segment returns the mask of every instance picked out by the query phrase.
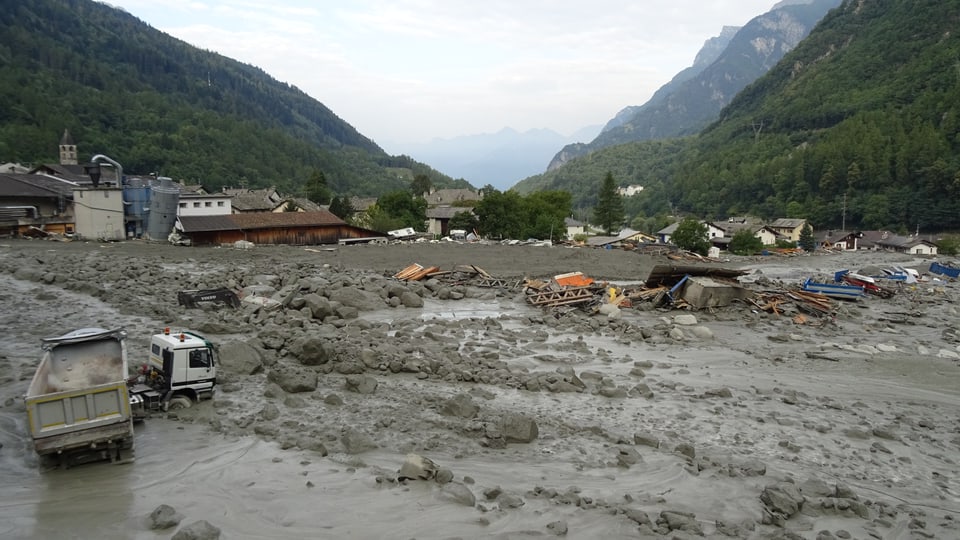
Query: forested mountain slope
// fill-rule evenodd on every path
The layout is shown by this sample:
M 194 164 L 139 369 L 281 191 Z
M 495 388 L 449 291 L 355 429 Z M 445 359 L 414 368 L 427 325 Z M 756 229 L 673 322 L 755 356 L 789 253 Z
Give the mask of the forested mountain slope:
M 807 3 L 783 5 L 753 19 L 726 39 L 724 49 L 713 56 L 707 65 L 697 64 L 681 72 L 669 83 L 656 92 L 648 102 L 634 109 L 631 116 L 614 125 L 609 125 L 589 144 L 569 145 L 556 155 L 547 170 L 552 169 L 570 160 L 602 148 L 635 141 L 659 139 L 695 134 L 717 118 L 719 112 L 742 89 L 772 68 L 783 56 L 797 45 L 829 10 L 839 5 L 840 0 L 811 0 Z
M 332 188 L 340 194 L 373 195 L 407 186 L 402 176 L 427 173 L 437 184 L 451 183 L 450 179 L 406 157 L 392 157 L 318 101 L 294 87 L 274 79 L 260 69 L 184 43 L 149 26 L 123 11 L 92 0 L 18 0 L 0 9 L 0 101 L 10 105 L 0 108 L 0 161 L 55 162 L 58 141 L 65 128 L 69 129 L 83 157 L 102 152 L 121 162 L 127 171 L 144 174 L 154 172 L 215 188 L 225 185 L 276 186 L 293 192 L 315 169 L 323 172 Z
M 567 189 L 584 195 L 579 205 L 587 205 L 606 171 L 611 169 L 621 185 L 641 183 L 646 189 L 628 205 L 645 216 L 674 211 L 714 218 L 750 213 L 765 217 L 809 217 L 818 227 L 877 228 L 934 231 L 960 228 L 960 38 L 960 0 L 848 0 L 827 15 L 802 43 L 765 75 L 738 94 L 716 122 L 695 137 L 667 142 L 634 143 L 603 150 L 552 172 L 525 180 L 529 189 Z

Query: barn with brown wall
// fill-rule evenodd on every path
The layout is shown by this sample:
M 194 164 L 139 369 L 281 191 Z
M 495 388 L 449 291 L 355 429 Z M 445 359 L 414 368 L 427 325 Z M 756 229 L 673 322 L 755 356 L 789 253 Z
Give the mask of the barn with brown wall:
M 214 245 L 231 244 L 241 240 L 263 245 L 308 245 L 335 244 L 343 240 L 376 237 L 384 237 L 382 233 L 352 226 L 327 210 L 311 212 L 284 212 L 280 213 L 264 212 L 209 216 L 179 216 L 176 229 L 195 245 Z

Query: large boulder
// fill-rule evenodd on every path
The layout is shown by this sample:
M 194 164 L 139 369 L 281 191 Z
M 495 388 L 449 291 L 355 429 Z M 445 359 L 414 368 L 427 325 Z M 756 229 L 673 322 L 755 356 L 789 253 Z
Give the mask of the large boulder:
M 200 520 L 182 528 L 174 534 L 171 540 L 216 540 L 220 538 L 221 530 L 204 520 Z
M 218 355 L 221 368 L 228 373 L 240 375 L 251 375 L 263 370 L 263 355 L 260 350 L 243 341 L 232 341 L 224 344 L 219 347 Z
M 291 393 L 310 392 L 315 390 L 318 385 L 318 375 L 314 370 L 299 366 L 277 364 L 268 372 L 268 380 L 275 383 L 279 386 L 286 392 Z
M 400 468 L 397 475 L 397 480 L 429 480 L 434 478 L 437 473 L 437 466 L 431 459 L 412 453 L 407 455 L 404 462 Z
M 180 514 L 172 507 L 165 504 L 161 504 L 148 516 L 148 525 L 151 530 L 161 530 L 170 528 L 178 525 L 184 517 Z
M 345 390 L 366 395 L 375 393 L 378 386 L 378 382 L 376 378 L 358 374 L 351 374 L 346 377 L 345 382 Z
M 344 287 L 327 291 L 327 296 L 331 302 L 337 302 L 344 306 L 352 307 L 360 311 L 373 311 L 385 307 L 385 302 L 381 297 L 374 293 L 353 287 Z
M 451 416 L 468 419 L 473 418 L 478 414 L 479 409 L 470 396 L 466 394 L 459 394 L 446 400 L 441 407 L 439 412 L 446 416 Z
M 539 435 L 537 423 L 532 417 L 523 414 L 513 413 L 509 413 L 501 417 L 499 427 L 501 435 L 505 442 L 512 443 L 529 443 L 536 439 Z
M 333 350 L 326 340 L 315 336 L 309 336 L 297 340 L 291 345 L 290 350 L 302 364 L 310 366 L 326 364 L 330 361 L 333 355 Z
M 334 314 L 334 308 L 331 304 L 328 298 L 315 293 L 311 293 L 304 296 L 305 305 L 310 311 L 313 318 L 322 320 L 331 315 Z
M 780 482 L 774 485 L 766 487 L 761 494 L 760 498 L 774 523 L 782 523 L 782 521 L 788 519 L 799 512 L 805 500 L 804 496 L 797 485 L 787 482 Z

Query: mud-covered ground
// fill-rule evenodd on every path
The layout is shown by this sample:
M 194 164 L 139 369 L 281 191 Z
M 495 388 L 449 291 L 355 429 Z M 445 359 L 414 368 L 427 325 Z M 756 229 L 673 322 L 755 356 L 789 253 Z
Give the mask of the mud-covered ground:
M 642 281 L 660 259 L 623 251 L 499 245 L 408 244 L 323 247 L 188 248 L 130 242 L 110 244 L 10 240 L 0 244 L 1 319 L 8 336 L 0 349 L 0 460 L 8 478 L 0 489 L 0 536 L 14 538 L 168 538 L 203 520 L 222 531 L 221 538 L 644 538 L 960 538 L 960 370 L 958 284 L 939 280 L 902 287 L 894 298 L 840 304 L 832 317 L 815 318 L 786 303 L 777 316 L 745 303 L 703 311 L 658 309 L 642 301 L 608 315 L 531 307 L 519 289 L 480 287 L 466 276 L 404 284 L 389 276 L 413 263 L 449 270 L 471 264 L 507 281 L 578 271 L 620 285 Z M 221 384 L 214 400 L 152 418 L 137 428 L 136 461 L 127 465 L 93 464 L 66 470 L 42 471 L 31 449 L 22 398 L 38 359 L 40 339 L 83 326 L 126 327 L 133 366 L 142 362 L 150 334 L 165 326 L 200 330 L 220 346 Z M 723 266 L 750 270 L 742 281 L 753 290 L 775 291 L 842 268 L 928 267 L 929 261 L 893 254 L 852 254 L 734 259 Z M 178 290 L 223 286 L 275 301 L 245 302 L 241 309 L 185 309 L 177 305 Z M 152 529 L 148 515 L 163 503 L 173 507 L 182 521 L 167 529 Z

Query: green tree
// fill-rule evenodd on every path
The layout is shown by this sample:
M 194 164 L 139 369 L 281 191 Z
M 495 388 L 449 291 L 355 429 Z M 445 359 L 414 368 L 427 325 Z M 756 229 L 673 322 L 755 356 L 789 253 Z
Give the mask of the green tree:
M 617 191 L 618 186 L 611 172 L 607 171 L 597 196 L 597 202 L 593 211 L 593 217 L 595 224 L 599 226 L 607 235 L 611 235 L 615 230 L 619 231 L 624 219 L 624 206 L 622 198 Z
M 686 218 L 679 223 L 671 238 L 673 244 L 682 249 L 703 255 L 707 255 L 710 245 L 708 238 L 708 228 L 705 224 L 693 218 Z
M 752 255 L 761 252 L 764 246 L 762 240 L 754 235 L 749 229 L 742 229 L 734 234 L 729 245 L 729 251 L 738 255 Z
M 433 186 L 432 182 L 427 174 L 416 174 L 411 182 L 410 187 L 411 192 L 414 197 L 422 197 L 429 193 Z
M 790 201 L 786 207 L 786 217 L 791 218 L 801 218 L 805 216 L 805 210 L 803 206 L 800 202 L 794 201 Z
M 473 208 L 479 220 L 479 230 L 482 235 L 490 238 L 501 239 L 511 238 L 516 239 L 523 238 L 523 202 L 521 196 L 515 191 L 500 192 L 489 186 L 484 189 L 484 198 Z
M 384 233 L 391 230 L 401 229 L 407 226 L 402 219 L 392 216 L 376 203 L 367 209 L 366 216 L 367 227 L 375 231 L 383 232 Z
M 401 224 L 397 228 L 411 227 L 418 231 L 425 231 L 427 202 L 422 198 L 412 196 L 409 191 L 399 190 L 384 195 L 378 198 L 376 205 L 386 216 L 395 220 Z
M 565 191 L 541 191 L 530 194 L 522 200 L 522 205 L 525 216 L 523 226 L 522 238 L 530 238 L 545 239 L 564 238 L 566 231 L 564 219 L 572 213 L 571 203 L 572 197 L 570 193 Z
M 470 232 L 476 230 L 479 226 L 479 221 L 474 213 L 470 210 L 466 210 L 455 214 L 450 219 L 448 223 L 449 230 L 464 230 Z
M 808 222 L 801 230 L 798 242 L 799 247 L 806 251 L 811 252 L 815 250 L 816 244 L 812 228 Z
M 938 253 L 948 256 L 956 256 L 960 251 L 960 235 L 954 235 L 946 235 L 943 237 L 936 243 L 938 248 Z
M 331 190 L 328 186 L 325 174 L 318 169 L 314 169 L 310 175 L 306 184 L 305 191 L 306 198 L 315 203 L 321 205 L 326 205 L 330 203 L 333 194 Z
M 350 201 L 349 197 L 343 196 L 333 197 L 329 207 L 330 212 L 347 222 L 355 211 Z

